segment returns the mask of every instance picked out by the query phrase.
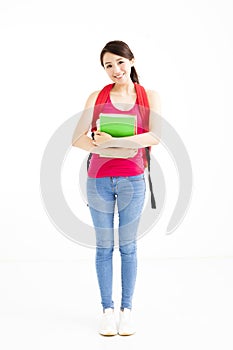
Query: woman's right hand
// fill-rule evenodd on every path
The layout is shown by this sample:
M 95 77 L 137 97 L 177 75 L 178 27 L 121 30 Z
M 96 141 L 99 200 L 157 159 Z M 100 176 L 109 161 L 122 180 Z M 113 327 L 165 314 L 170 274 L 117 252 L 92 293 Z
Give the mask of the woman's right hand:
M 112 137 L 110 134 L 104 132 L 96 131 L 94 134 L 94 140 L 93 144 L 97 146 L 100 146 L 109 141 L 111 141 Z

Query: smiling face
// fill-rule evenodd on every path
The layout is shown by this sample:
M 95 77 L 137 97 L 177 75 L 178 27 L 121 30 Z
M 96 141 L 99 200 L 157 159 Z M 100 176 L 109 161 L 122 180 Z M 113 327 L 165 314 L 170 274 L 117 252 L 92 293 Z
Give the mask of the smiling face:
M 130 76 L 131 70 L 132 65 L 133 67 L 134 59 L 130 60 L 126 58 L 113 54 L 109 52 L 106 52 L 103 57 L 103 65 L 105 70 L 110 78 L 114 83 L 123 84 L 129 83 L 131 80 Z

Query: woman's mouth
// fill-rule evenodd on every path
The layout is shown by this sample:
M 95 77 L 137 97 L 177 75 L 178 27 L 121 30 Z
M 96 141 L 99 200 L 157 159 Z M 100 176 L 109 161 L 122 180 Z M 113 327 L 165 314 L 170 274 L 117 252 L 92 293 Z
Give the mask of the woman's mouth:
M 114 75 L 114 78 L 118 80 L 119 80 L 124 76 L 124 72 L 123 74 Z

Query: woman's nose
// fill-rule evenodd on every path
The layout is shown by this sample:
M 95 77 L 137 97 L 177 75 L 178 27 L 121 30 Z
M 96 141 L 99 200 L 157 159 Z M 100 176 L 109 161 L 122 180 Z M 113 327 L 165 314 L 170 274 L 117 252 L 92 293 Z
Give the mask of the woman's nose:
M 113 67 L 113 71 L 115 75 L 117 73 L 120 72 L 120 67 L 118 65 L 114 65 Z

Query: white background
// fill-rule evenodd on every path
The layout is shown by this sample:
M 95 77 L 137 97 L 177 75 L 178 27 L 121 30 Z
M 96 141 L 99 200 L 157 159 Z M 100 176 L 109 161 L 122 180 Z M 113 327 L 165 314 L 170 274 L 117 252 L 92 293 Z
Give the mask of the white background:
M 192 201 L 184 221 L 172 235 L 166 236 L 165 231 L 178 195 L 178 180 L 173 162 L 161 144 L 152 153 L 160 159 L 167 186 L 167 199 L 162 217 L 152 231 L 139 241 L 139 256 L 141 260 L 175 258 L 216 258 L 233 257 L 233 241 L 232 206 L 233 202 L 232 169 L 232 80 L 233 76 L 232 17 L 232 2 L 227 0 L 219 1 L 177 1 L 165 0 L 136 2 L 132 1 L 61 1 L 0 0 L 0 35 L 1 41 L 0 70 L 1 121 L 0 136 L 1 158 L 0 206 L 1 216 L 0 259 L 3 265 L 24 262 L 32 275 L 44 269 L 34 271 L 32 263 L 85 261 L 90 267 L 93 262 L 93 250 L 76 244 L 57 231 L 49 219 L 44 209 L 40 193 L 40 165 L 44 150 L 51 136 L 62 123 L 82 110 L 89 94 L 107 84 L 109 80 L 99 62 L 99 53 L 107 41 L 118 39 L 128 43 L 136 57 L 136 66 L 142 85 L 159 93 L 162 104 L 162 115 L 176 130 L 186 146 L 192 163 L 194 180 Z M 84 152 L 72 148 L 64 165 L 63 184 L 67 199 L 75 212 L 75 195 L 79 206 L 79 191 L 74 186 Z M 30 286 L 30 279 L 25 277 L 23 281 Z M 79 270 L 79 279 L 84 278 Z M 12 293 L 12 304 L 16 300 Z M 50 282 L 48 278 L 41 284 Z M 22 286 L 21 295 L 25 292 Z M 6 286 L 4 292 L 9 293 Z M 55 275 L 60 273 L 55 269 Z
M 46 214 L 41 201 L 39 184 L 40 164 L 44 150 L 51 136 L 62 123 L 82 110 L 87 97 L 93 91 L 110 82 L 99 62 L 99 53 L 107 41 L 118 39 L 126 41 L 134 52 L 137 69 L 143 85 L 159 92 L 162 104 L 162 115 L 175 129 L 183 140 L 192 162 L 194 182 L 192 201 L 188 213 L 183 222 L 171 236 L 165 236 L 165 231 L 177 197 L 178 181 L 174 166 L 165 148 L 160 145 L 152 153 L 161 160 L 167 188 L 167 199 L 163 215 L 157 226 L 140 243 L 141 254 L 145 257 L 202 256 L 232 256 L 232 170 L 231 166 L 232 72 L 232 45 L 231 2 L 185 1 L 162 1 L 140 4 L 131 1 L 114 3 L 87 1 L 80 5 L 75 1 L 25 1 L 1 1 L 1 144 L 1 236 L 0 255 L 2 260 L 74 259 L 87 256 L 90 252 L 62 236 L 51 223 Z M 73 161 L 73 168 L 77 173 L 84 154 L 76 149 L 70 151 L 68 159 Z M 69 188 L 73 186 L 64 182 L 64 190 L 67 194 L 67 201 L 71 200 Z M 78 202 L 79 192 L 74 187 L 72 204 L 75 211 L 75 194 Z

